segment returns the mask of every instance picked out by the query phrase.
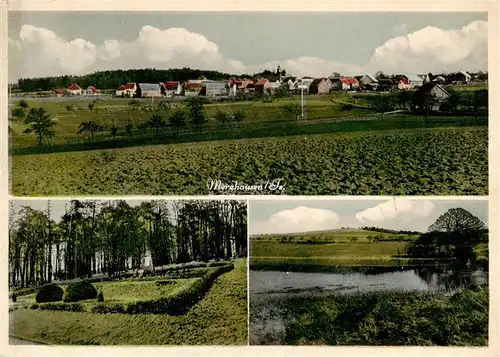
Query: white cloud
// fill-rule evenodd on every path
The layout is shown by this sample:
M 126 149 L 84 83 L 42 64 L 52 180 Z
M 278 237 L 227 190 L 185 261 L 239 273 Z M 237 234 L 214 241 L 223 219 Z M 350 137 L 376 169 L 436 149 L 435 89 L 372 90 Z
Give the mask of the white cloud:
M 390 39 L 374 50 L 373 54 L 366 66 L 372 70 L 380 70 L 393 72 L 433 72 L 463 70 L 487 70 L 488 23 L 484 21 L 475 21 L 460 29 L 445 30 L 436 27 L 428 26 L 403 36 L 398 36 Z
M 460 29 L 445 30 L 429 26 L 408 34 L 400 35 L 388 40 L 376 49 L 365 66 L 358 66 L 310 56 L 301 57 L 263 63 L 245 64 L 237 59 L 226 57 L 220 50 L 218 45 L 201 34 L 182 28 L 161 29 L 146 25 L 141 28 L 135 40 L 128 42 L 109 39 L 98 45 L 84 39 L 65 40 L 49 29 L 26 25 L 22 25 L 18 39 L 9 39 L 9 79 L 70 74 L 81 74 L 99 70 L 117 68 L 123 69 L 152 67 L 159 68 L 175 68 L 188 66 L 193 68 L 210 69 L 233 73 L 253 73 L 268 69 L 275 69 L 279 64 L 293 75 L 325 76 L 337 72 L 347 75 L 352 75 L 382 70 L 388 73 L 403 72 L 429 72 L 452 71 L 461 69 L 472 70 L 487 70 L 487 21 L 475 21 Z M 399 25 L 393 28 L 393 33 L 407 32 L 405 25 Z
M 433 218 L 432 216 L 435 210 L 435 206 L 431 201 L 425 200 L 414 200 L 403 198 L 390 200 L 359 212 L 355 216 L 362 226 L 376 226 L 382 228 L 393 229 L 400 230 L 398 229 L 417 230 L 421 231 L 427 229 L 429 219 Z
M 329 210 L 301 206 L 293 209 L 283 210 L 274 214 L 264 221 L 253 221 L 250 226 L 251 234 L 272 233 L 286 233 L 315 231 L 340 228 L 340 218 L 338 214 Z

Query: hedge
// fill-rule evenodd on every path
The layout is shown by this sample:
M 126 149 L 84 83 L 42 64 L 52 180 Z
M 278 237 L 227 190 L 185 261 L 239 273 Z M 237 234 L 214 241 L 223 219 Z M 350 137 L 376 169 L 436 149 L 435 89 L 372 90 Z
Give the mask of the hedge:
M 133 302 L 126 307 L 125 312 L 129 314 L 163 314 L 178 315 L 186 313 L 188 309 L 193 306 L 202 299 L 205 294 L 209 291 L 216 278 L 225 273 L 230 271 L 235 267 L 232 265 L 226 265 L 216 269 L 195 281 L 188 287 L 182 290 L 178 294 L 155 300 Z
M 89 282 L 84 280 L 84 281 L 75 282 L 71 283 L 66 287 L 63 298 L 64 302 L 76 302 L 81 300 L 94 299 L 97 297 L 98 293 L 95 287 Z
M 36 295 L 35 299 L 37 303 L 50 302 L 54 302 L 61 301 L 63 297 L 63 289 L 60 287 L 54 284 L 48 284 L 41 286 Z
M 140 301 L 127 304 L 100 304 L 93 306 L 91 311 L 94 313 L 116 313 L 139 314 L 163 314 L 178 315 L 186 313 L 188 309 L 193 306 L 202 299 L 205 294 L 209 291 L 214 281 L 221 275 L 232 270 L 235 267 L 231 264 L 216 268 L 197 280 L 187 287 L 175 295 L 166 297 L 156 300 Z
M 44 304 L 40 304 L 39 307 L 40 310 L 47 310 L 60 311 L 81 312 L 85 312 L 85 310 L 84 306 L 80 303 L 46 303 Z

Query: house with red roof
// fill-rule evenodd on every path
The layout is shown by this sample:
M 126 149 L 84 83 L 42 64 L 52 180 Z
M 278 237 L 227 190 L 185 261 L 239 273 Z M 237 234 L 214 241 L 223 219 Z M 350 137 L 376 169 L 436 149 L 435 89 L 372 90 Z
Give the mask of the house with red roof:
M 137 89 L 137 83 L 127 82 L 119 87 L 119 89 L 114 94 L 118 97 L 133 97 L 136 95 Z
M 77 84 L 75 83 L 73 83 L 68 87 L 67 92 L 71 95 L 82 95 L 83 91 L 81 87 Z
M 272 85 L 271 84 L 268 79 L 260 79 L 254 82 L 254 84 L 255 92 L 260 93 L 264 93 L 271 90 Z
M 64 91 L 61 89 L 55 89 L 54 91 L 57 97 L 62 97 L 64 95 Z
M 198 96 L 203 88 L 203 86 L 201 82 L 193 82 L 189 81 L 186 83 L 184 83 L 184 95 L 188 97 Z
M 401 90 L 408 90 L 412 88 L 412 87 L 408 79 L 409 78 L 404 77 L 402 78 L 400 78 L 398 82 L 398 89 Z
M 160 84 L 161 90 L 163 95 L 170 97 L 176 96 L 182 94 L 182 86 L 180 82 L 176 81 L 168 81 Z
M 94 96 L 99 95 L 100 91 L 94 86 L 90 86 L 84 91 L 84 95 L 89 96 Z

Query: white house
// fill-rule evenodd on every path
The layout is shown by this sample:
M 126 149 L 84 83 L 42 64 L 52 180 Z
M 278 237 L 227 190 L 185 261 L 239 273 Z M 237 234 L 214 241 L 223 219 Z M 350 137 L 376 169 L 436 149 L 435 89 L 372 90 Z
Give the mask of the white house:
M 84 95 L 87 96 L 94 96 L 99 95 L 100 91 L 94 86 L 90 86 L 84 91 Z
M 458 72 L 462 75 L 463 75 L 464 80 L 462 81 L 465 83 L 470 83 L 472 79 L 472 76 L 468 73 L 464 71 L 463 71 Z
M 418 89 L 415 93 L 416 96 L 422 96 L 429 93 L 436 99 L 433 105 L 432 110 L 437 111 L 440 109 L 441 105 L 445 102 L 450 98 L 451 98 L 451 94 L 444 89 L 440 84 L 434 83 L 426 83 Z
M 363 87 L 367 87 L 370 89 L 376 90 L 376 89 L 378 85 L 378 81 L 374 75 L 366 74 L 359 80 L 359 81 L 362 86 Z
M 408 74 L 404 76 L 408 79 L 408 84 L 410 87 L 411 88 L 417 88 L 422 86 L 424 81 L 420 76 L 413 74 Z
M 177 81 L 169 81 L 161 83 L 161 90 L 164 95 L 168 97 L 170 97 L 177 96 L 182 94 L 182 85 Z
M 117 91 L 116 90 L 115 95 L 118 97 L 134 97 L 137 91 L 137 85 L 138 84 L 129 82 L 122 85 L 121 85 Z
M 83 90 L 82 89 L 78 84 L 74 83 L 73 83 L 68 87 L 67 91 L 69 95 L 81 95 L 83 94 Z

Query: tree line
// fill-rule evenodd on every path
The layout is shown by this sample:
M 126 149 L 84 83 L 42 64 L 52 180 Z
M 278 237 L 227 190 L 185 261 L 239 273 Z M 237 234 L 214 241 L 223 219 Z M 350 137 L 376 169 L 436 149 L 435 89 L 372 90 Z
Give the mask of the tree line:
M 98 71 L 94 73 L 77 76 L 71 76 L 67 75 L 35 78 L 20 78 L 15 86 L 19 91 L 26 92 L 47 91 L 59 88 L 67 88 L 73 83 L 79 84 L 81 88 L 86 88 L 91 85 L 102 89 L 117 89 L 121 85 L 128 82 L 143 83 L 159 83 L 167 81 L 179 81 L 183 82 L 204 77 L 216 81 L 226 80 L 232 77 L 239 77 L 254 78 L 263 76 L 271 80 L 279 78 L 279 73 L 267 70 L 261 72 L 252 74 L 242 74 L 238 75 L 211 70 L 206 70 L 186 68 L 158 69 L 153 68 L 141 69 L 115 70 Z M 286 74 L 286 70 L 282 70 L 283 75 Z
M 224 260 L 247 256 L 247 210 L 245 202 L 234 200 L 215 200 L 145 201 L 133 206 L 123 200 L 111 201 L 84 201 L 74 200 L 66 203 L 65 212 L 58 222 L 53 218 L 50 200 L 45 211 L 26 206 L 15 209 L 11 206 L 9 221 L 9 284 L 16 287 L 25 287 L 35 284 L 50 282 L 54 279 L 71 279 L 81 277 L 90 277 L 98 271 L 112 276 L 129 269 L 140 269 L 143 264 L 143 259 L 148 252 L 154 266 L 195 261 Z

